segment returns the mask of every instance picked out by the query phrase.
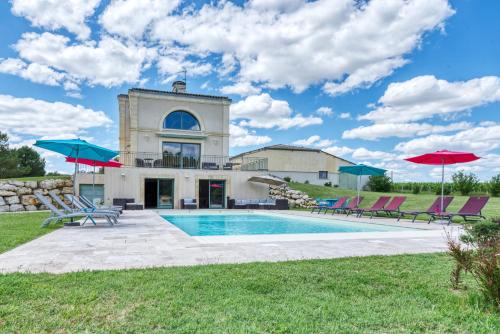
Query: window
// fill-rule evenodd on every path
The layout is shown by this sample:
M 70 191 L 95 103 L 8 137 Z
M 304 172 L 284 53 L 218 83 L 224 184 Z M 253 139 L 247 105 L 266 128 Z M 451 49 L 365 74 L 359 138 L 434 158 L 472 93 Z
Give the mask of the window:
M 178 168 L 199 168 L 200 154 L 201 151 L 200 144 L 185 143 L 169 142 L 163 142 L 163 158 L 165 167 Z
M 183 130 L 200 131 L 200 126 L 198 121 L 191 113 L 184 111 L 173 111 L 165 118 L 163 126 L 166 129 L 178 129 Z
M 328 171 L 319 171 L 319 179 L 328 179 Z

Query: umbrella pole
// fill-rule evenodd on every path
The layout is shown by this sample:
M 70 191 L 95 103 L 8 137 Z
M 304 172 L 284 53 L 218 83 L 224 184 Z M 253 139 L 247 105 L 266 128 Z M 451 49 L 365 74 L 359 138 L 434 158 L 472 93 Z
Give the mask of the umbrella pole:
M 443 212 L 444 198 L 444 162 L 443 160 L 442 167 L 442 180 L 441 193 L 441 202 L 440 211 Z
M 359 201 L 360 191 L 361 175 L 358 175 L 357 190 L 358 201 Z
M 92 183 L 93 181 L 92 188 L 92 200 L 94 203 L 95 199 L 95 162 L 94 160 L 93 171 L 93 176 Z

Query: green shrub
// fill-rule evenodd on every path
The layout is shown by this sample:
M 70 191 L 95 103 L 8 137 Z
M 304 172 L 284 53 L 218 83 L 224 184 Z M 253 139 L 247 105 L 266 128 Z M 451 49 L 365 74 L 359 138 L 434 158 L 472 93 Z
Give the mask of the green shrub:
M 498 254 L 500 254 L 500 218 L 494 218 L 489 221 L 484 221 L 472 223 L 464 225 L 465 233 L 460 236 L 460 242 L 448 235 L 448 243 L 449 253 L 454 259 L 456 263 L 452 273 L 452 283 L 455 288 L 459 286 L 461 273 L 463 272 L 471 274 L 478 284 L 485 299 L 491 302 L 496 308 L 500 309 L 500 261 L 498 261 Z
M 479 184 L 479 180 L 475 174 L 471 173 L 467 174 L 463 171 L 458 171 L 452 175 L 453 185 L 455 190 L 460 192 L 460 194 L 466 196 L 476 189 Z
M 500 196 L 500 174 L 494 176 L 488 184 L 488 190 L 491 196 L 496 197 Z
M 283 178 L 285 182 L 291 182 L 291 178 L 288 176 L 286 176 Z
M 332 183 L 330 182 L 326 182 L 325 181 L 324 186 L 328 187 L 332 187 Z
M 370 176 L 367 183 L 367 187 L 372 191 L 377 192 L 390 192 L 391 190 L 392 182 L 391 178 L 385 175 L 381 176 Z
M 449 184 L 445 183 L 444 186 L 443 191 L 444 195 L 450 195 L 452 192 L 452 186 Z M 441 195 L 442 190 L 441 185 L 440 183 L 434 185 L 434 193 L 437 195 Z
M 309 181 L 307 180 L 305 180 L 304 184 L 309 184 Z
M 415 194 L 419 194 L 421 190 L 421 185 L 419 184 L 414 184 L 412 187 L 412 193 Z

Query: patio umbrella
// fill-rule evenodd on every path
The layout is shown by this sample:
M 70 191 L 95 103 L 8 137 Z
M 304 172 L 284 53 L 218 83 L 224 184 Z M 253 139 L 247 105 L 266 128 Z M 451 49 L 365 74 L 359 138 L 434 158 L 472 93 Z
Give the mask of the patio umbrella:
M 87 142 L 87 141 L 79 139 L 71 139 L 67 140 L 37 140 L 34 145 L 38 147 L 42 148 L 65 155 L 65 156 L 77 159 L 86 159 L 107 162 L 119 154 L 115 151 L 111 150 Z M 73 181 L 74 183 L 73 192 L 75 195 L 76 176 L 78 165 L 78 163 L 75 163 L 75 167 Z
M 283 180 L 277 177 L 270 175 L 261 175 L 259 176 L 253 176 L 248 179 L 248 181 L 252 182 L 268 184 L 269 185 L 279 186 L 287 183 Z
M 381 176 L 385 174 L 386 170 L 384 169 L 374 167 L 362 164 L 357 164 L 359 165 L 347 166 L 343 166 L 339 167 L 339 172 L 344 173 L 350 174 L 359 176 L 358 177 L 357 182 L 357 195 L 359 198 L 360 194 L 360 180 L 362 175 Z
M 93 181 L 92 187 L 93 199 L 95 196 L 95 167 L 104 167 L 119 168 L 123 165 L 120 162 L 112 160 L 105 162 L 95 160 L 67 157 L 66 158 L 66 162 L 78 164 L 83 164 L 91 166 L 93 166 L 93 174 L 92 183 Z
M 407 161 L 420 164 L 433 165 L 442 165 L 441 192 L 441 202 L 440 211 L 442 211 L 444 198 L 444 166 L 449 164 L 464 163 L 474 161 L 481 158 L 472 153 L 466 152 L 457 152 L 445 150 L 441 150 L 434 152 L 425 154 L 405 159 Z

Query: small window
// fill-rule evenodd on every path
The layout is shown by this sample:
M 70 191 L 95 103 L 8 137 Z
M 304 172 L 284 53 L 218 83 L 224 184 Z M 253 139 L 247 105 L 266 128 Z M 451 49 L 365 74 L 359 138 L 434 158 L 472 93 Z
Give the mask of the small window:
M 328 179 L 328 171 L 319 171 L 319 179 Z
M 200 131 L 200 126 L 198 121 L 191 113 L 184 111 L 174 111 L 167 116 L 164 121 L 163 127 L 167 129 L 178 129 L 183 130 Z

